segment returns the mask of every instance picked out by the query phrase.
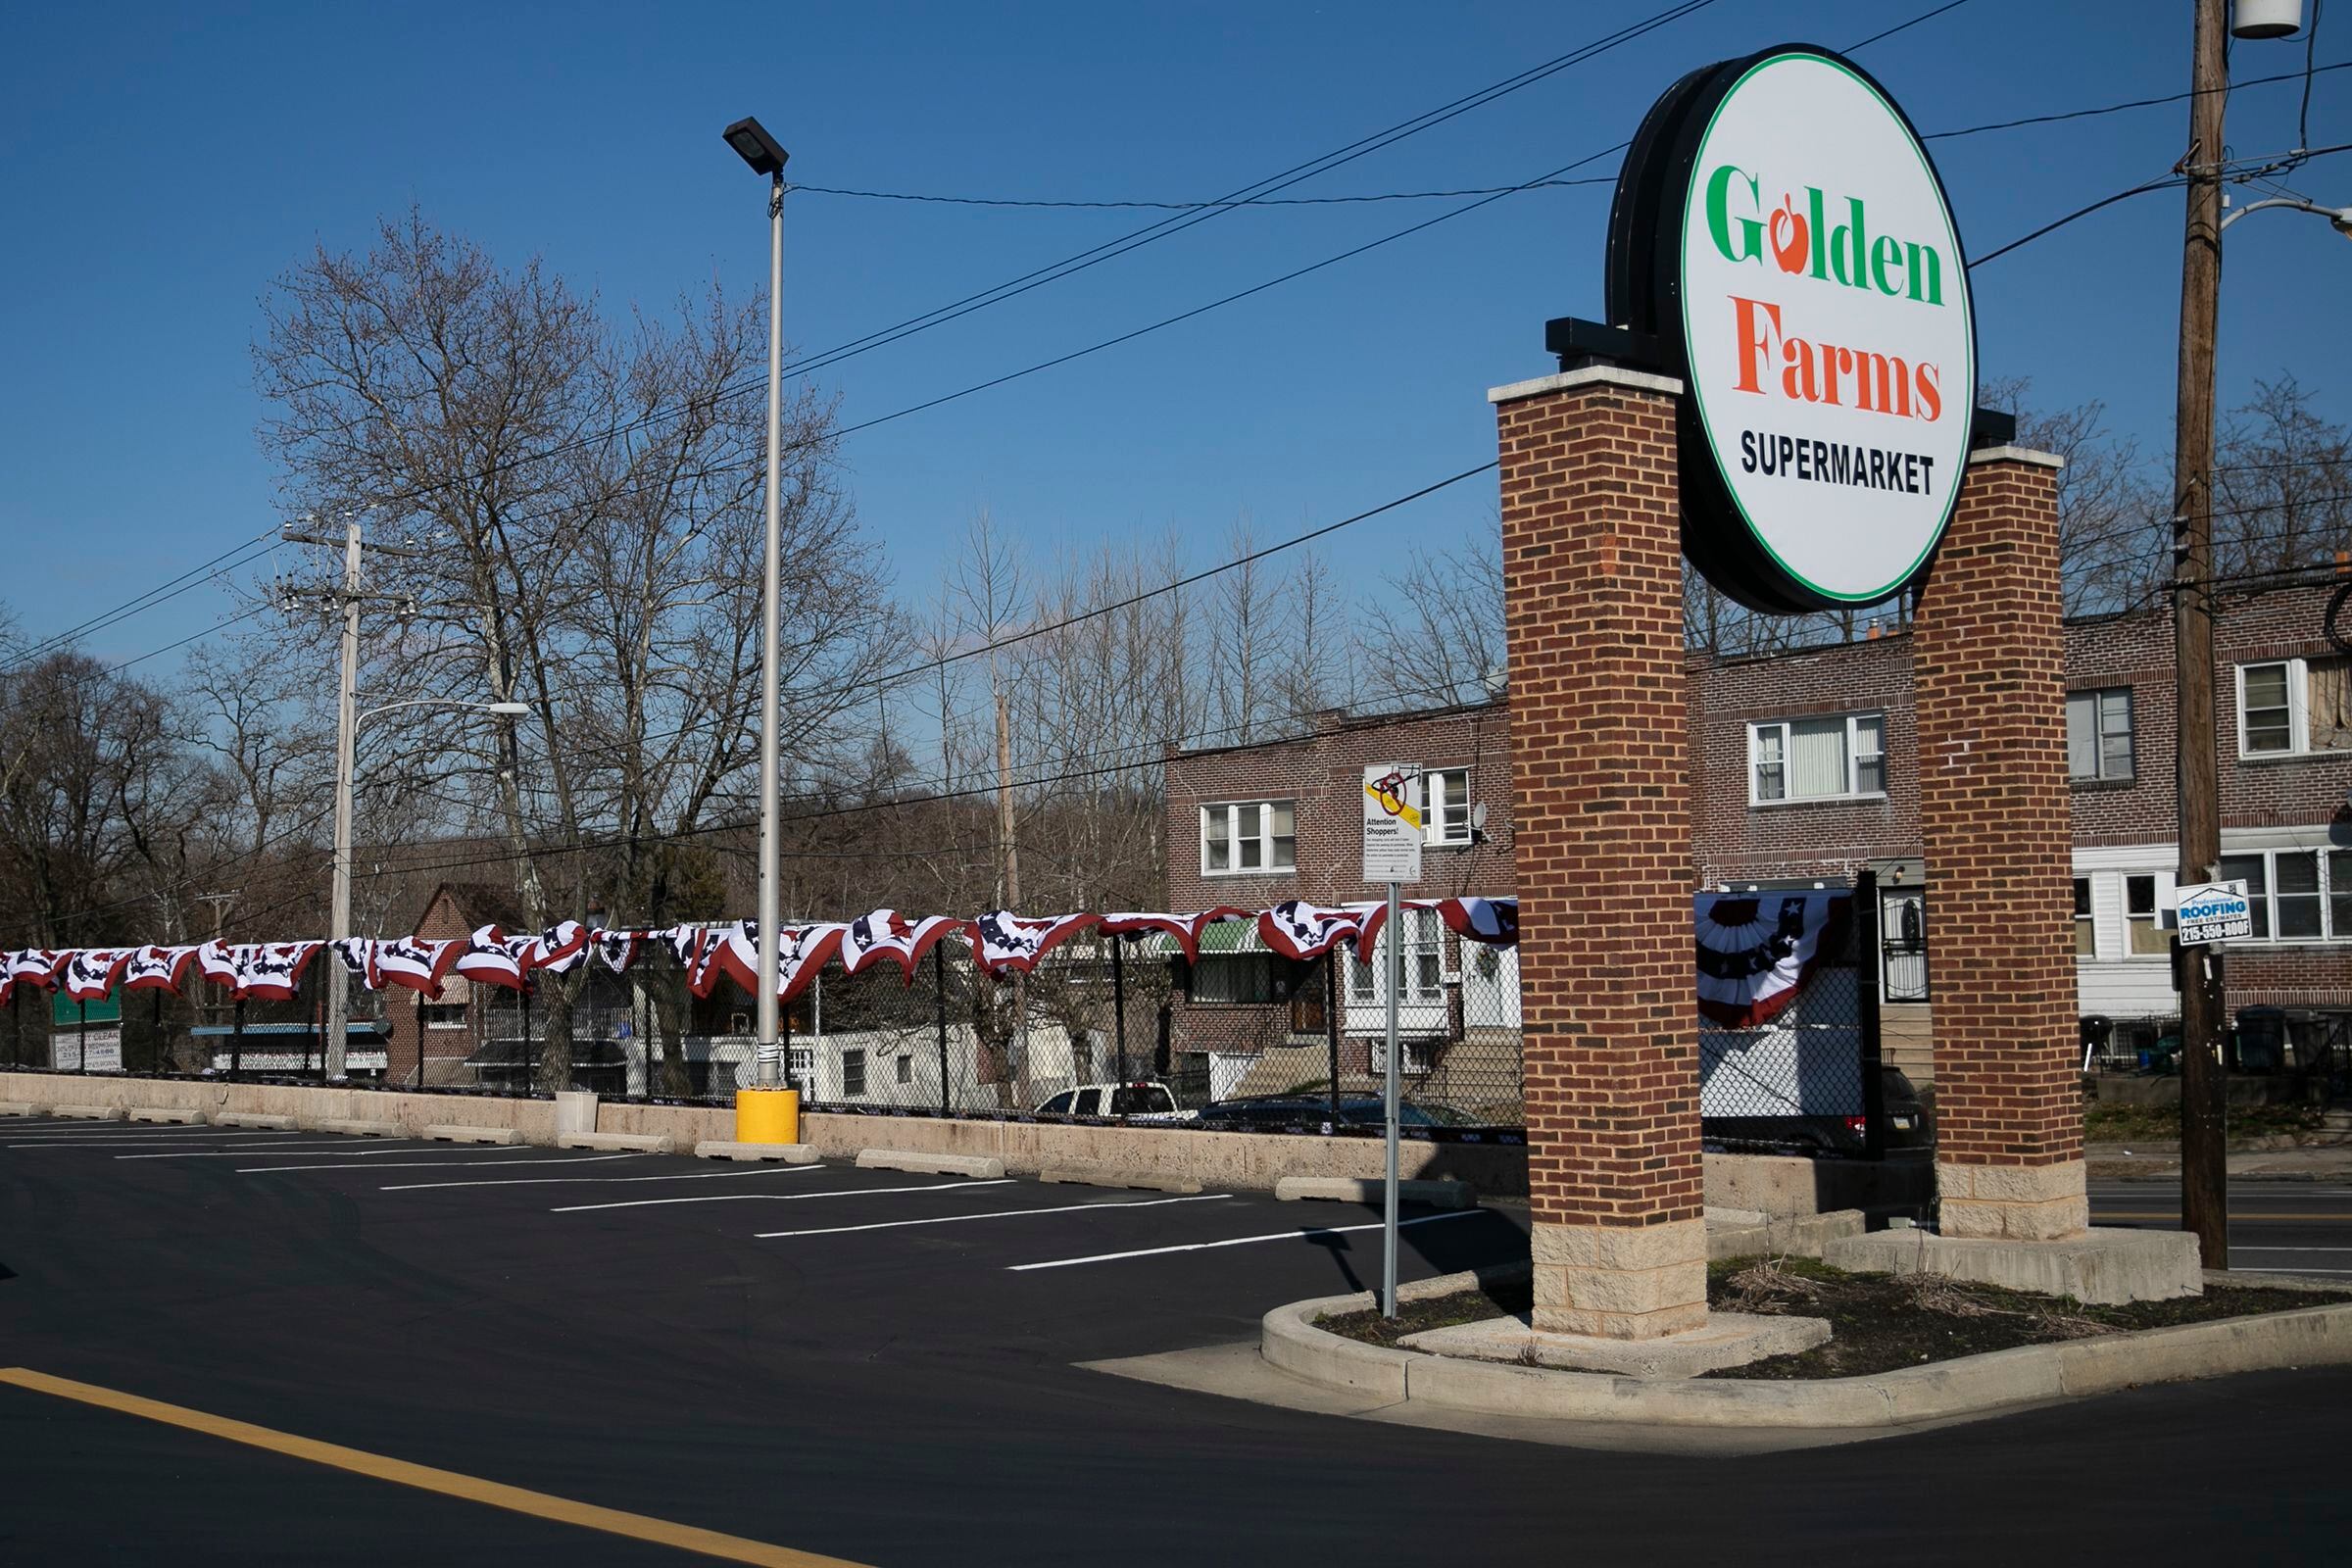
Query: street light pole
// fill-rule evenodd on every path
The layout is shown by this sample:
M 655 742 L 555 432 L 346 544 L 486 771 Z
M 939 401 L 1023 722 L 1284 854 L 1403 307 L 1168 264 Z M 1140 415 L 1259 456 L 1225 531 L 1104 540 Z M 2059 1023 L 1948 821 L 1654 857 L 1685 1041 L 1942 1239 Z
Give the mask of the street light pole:
M 351 899 L 356 736 L 356 692 L 361 605 L 362 535 L 359 515 L 346 517 L 342 605 L 343 615 L 338 684 L 333 857 L 330 901 L 330 939 L 338 942 L 351 936 Z M 323 1071 L 325 1082 L 340 1082 L 347 1077 L 347 1031 L 349 1011 L 349 975 L 338 956 L 329 954 Z
M 770 268 L 770 314 L 763 563 L 758 901 L 759 966 L 757 1084 L 772 1089 L 787 1079 L 779 1037 L 780 858 L 778 808 L 780 683 L 780 473 L 782 344 L 781 306 L 785 151 L 755 118 L 728 125 L 724 137 L 755 172 L 769 175 Z

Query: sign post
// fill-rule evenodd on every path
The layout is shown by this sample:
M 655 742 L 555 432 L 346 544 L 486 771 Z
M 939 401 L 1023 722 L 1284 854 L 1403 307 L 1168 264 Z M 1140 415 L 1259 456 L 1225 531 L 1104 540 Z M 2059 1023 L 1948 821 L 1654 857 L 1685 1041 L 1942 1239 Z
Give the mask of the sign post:
M 1381 1310 L 1386 1317 L 1396 1317 L 1398 1230 L 1399 1139 L 1398 1130 L 1399 1075 L 1398 1004 L 1403 975 L 1399 939 L 1399 885 L 1420 880 L 1423 829 L 1421 773 L 1407 764 L 1369 764 L 1364 771 L 1363 839 L 1364 881 L 1386 883 L 1386 912 L 1381 945 L 1386 986 L 1386 1041 L 1384 1084 L 1385 1168 Z

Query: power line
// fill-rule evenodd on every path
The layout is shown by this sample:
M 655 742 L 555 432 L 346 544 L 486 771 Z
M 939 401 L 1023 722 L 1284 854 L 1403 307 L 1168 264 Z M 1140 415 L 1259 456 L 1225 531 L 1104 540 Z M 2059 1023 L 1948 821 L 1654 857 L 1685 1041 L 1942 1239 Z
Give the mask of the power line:
M 790 188 L 798 192 L 889 201 L 1003 209 L 1076 210 L 1140 210 L 1198 211 L 1216 209 L 1326 206 L 1456 198 L 1513 193 L 1524 190 L 1614 183 L 1615 175 L 1570 180 L 1546 180 L 1518 185 L 1288 198 L 1253 198 L 1238 201 L 1200 201 L 1039 199 L 994 198 L 867 190 L 798 184 Z
M 0 674 L 9 673 L 38 660 L 42 655 L 68 645 L 83 632 L 110 626 L 244 566 L 274 550 L 276 530 L 272 528 L 237 544 L 194 567 L 112 609 L 14 653 L 0 668 Z M 229 562 L 229 558 L 250 551 L 241 561 Z
M 1948 0 L 1948 2 L 1864 39 L 1848 48 L 1846 52 L 1851 53 L 1897 34 L 1966 4 L 1969 0 Z
M 2129 100 L 2097 107 L 2027 117 L 1924 134 L 1922 140 L 1952 139 L 2002 130 L 2100 117 L 2142 108 L 2162 106 L 2186 101 L 2206 91 L 2230 91 L 2282 82 L 2307 79 L 2306 73 L 2293 72 L 2237 81 L 2222 89 L 2197 89 L 2159 96 Z M 2352 68 L 2352 60 L 2317 67 L 2318 74 Z

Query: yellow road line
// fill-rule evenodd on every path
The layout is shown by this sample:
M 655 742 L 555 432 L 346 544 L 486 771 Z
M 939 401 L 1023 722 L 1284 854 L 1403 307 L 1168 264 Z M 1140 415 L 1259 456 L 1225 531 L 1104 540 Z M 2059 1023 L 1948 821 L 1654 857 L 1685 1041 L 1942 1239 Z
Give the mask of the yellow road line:
M 2250 1213 L 2233 1211 L 2228 1216 L 2230 1220 L 2274 1223 L 2346 1224 L 2352 1221 L 2352 1215 L 2337 1214 L 2284 1213 Z M 2181 1216 L 2177 1209 L 2159 1212 L 2116 1211 L 2094 1211 L 2089 1217 L 2094 1220 L 2180 1220 Z
M 587 1503 L 375 1454 L 24 1368 L 0 1368 L 0 1383 L 110 1409 L 366 1476 L 531 1516 L 731 1561 L 774 1568 L 860 1568 L 844 1560 Z

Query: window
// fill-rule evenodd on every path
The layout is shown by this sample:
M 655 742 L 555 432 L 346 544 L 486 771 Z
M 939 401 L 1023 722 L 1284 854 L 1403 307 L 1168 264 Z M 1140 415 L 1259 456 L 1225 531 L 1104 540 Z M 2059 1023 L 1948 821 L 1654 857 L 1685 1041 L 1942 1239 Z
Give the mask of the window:
M 1212 805 L 1201 808 L 1201 867 L 1204 874 L 1253 874 L 1294 871 L 1296 848 L 1294 802 L 1279 801 Z
M 2078 957 L 2093 958 L 2097 956 L 2091 887 L 2088 878 L 2073 878 L 2073 896 L 2075 930 L 2075 950 Z
M 1400 909 L 1404 988 L 1398 1000 L 1403 1004 L 1442 1003 L 1445 999 L 1444 940 L 1445 930 L 1441 915 L 1434 909 Z M 1385 998 L 1382 972 L 1387 962 L 1385 948 L 1388 938 L 1385 932 L 1369 954 L 1355 954 L 1348 967 L 1349 1000 L 1359 1004 L 1379 1003 Z
M 2237 666 L 2240 752 L 2245 756 L 2299 756 L 2352 750 L 2352 660 L 2333 658 L 2314 660 L 2292 660 Z
M 467 1027 L 466 1004 L 420 1002 L 417 1010 L 421 1027 L 428 1030 L 462 1030 Z
M 849 1049 L 842 1053 L 842 1068 L 843 1094 L 846 1099 L 862 1099 L 867 1094 L 866 1071 L 866 1052 L 861 1049 Z
M 1269 1004 L 1281 999 L 1275 983 L 1273 954 L 1204 954 L 1193 964 L 1189 997 L 1195 1003 L 1240 1004 Z
M 1875 712 L 1769 722 L 1750 725 L 1751 804 L 1881 797 L 1885 794 L 1884 716 Z
M 1464 846 L 1473 843 L 1469 774 L 1468 768 L 1433 769 L 1424 774 L 1424 816 L 1426 841 L 1432 845 Z
M 2222 856 L 2219 874 L 2223 880 L 2244 880 L 2248 887 L 2253 941 L 2352 941 L 2352 851 L 2278 850 Z
M 1075 1091 L 1064 1091 L 1054 1096 L 1038 1107 L 1040 1113 L 1049 1114 L 1068 1114 L 1075 1098 Z
M 2152 874 L 2125 876 L 2127 927 L 2129 932 L 2127 954 L 2131 956 L 2164 956 L 2170 954 L 2170 936 L 2159 924 L 2157 910 L 2157 878 Z
M 2132 693 L 2129 687 L 2068 693 L 2067 708 L 2070 779 L 2078 780 L 2128 780 L 2133 777 Z
M 909 1055 L 902 1054 L 896 1057 L 895 1066 L 895 1080 L 898 1085 L 905 1086 L 911 1084 L 912 1080 L 911 1059 Z
M 1094 1116 L 1102 1113 L 1102 1089 L 1089 1088 L 1077 1092 L 1073 1106 L 1073 1113 L 1084 1116 Z

